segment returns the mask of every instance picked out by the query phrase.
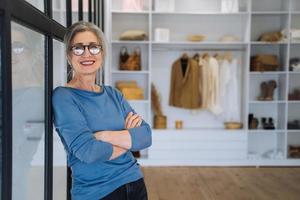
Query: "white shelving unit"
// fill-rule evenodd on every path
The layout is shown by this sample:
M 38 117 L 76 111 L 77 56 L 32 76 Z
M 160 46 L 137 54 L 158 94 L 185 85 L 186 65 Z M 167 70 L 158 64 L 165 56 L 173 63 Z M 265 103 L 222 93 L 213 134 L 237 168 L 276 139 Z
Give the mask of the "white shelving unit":
M 136 111 L 142 115 L 147 122 L 152 125 L 151 97 L 150 85 L 154 83 L 161 95 L 162 108 L 167 117 L 167 130 L 153 130 L 153 145 L 146 151 L 142 151 L 142 158 L 138 161 L 144 165 L 224 165 L 245 166 L 300 165 L 300 159 L 289 159 L 288 154 L 288 145 L 300 145 L 300 130 L 287 130 L 288 121 L 300 119 L 300 101 L 288 101 L 288 94 L 295 88 L 300 89 L 300 72 L 289 72 L 289 58 L 300 57 L 300 41 L 293 41 L 290 37 L 285 41 L 276 43 L 258 42 L 258 38 L 263 32 L 278 31 L 283 29 L 300 28 L 300 0 L 239 0 L 239 11 L 235 13 L 221 13 L 221 0 L 188 0 L 184 1 L 174 0 L 174 12 L 156 11 L 155 0 L 144 0 L 144 10 L 138 12 L 130 11 L 122 11 L 122 0 L 106 1 L 106 19 L 105 28 L 109 43 L 109 50 L 106 74 L 106 83 L 114 86 L 117 80 L 136 80 L 145 90 L 145 100 L 129 101 Z M 183 52 L 191 56 L 197 53 L 207 52 L 212 53 L 230 51 L 239 62 L 238 73 L 239 77 L 238 84 L 240 96 L 241 119 L 244 127 L 239 130 L 226 130 L 223 125 L 223 121 L 208 111 L 191 111 L 168 106 L 170 75 L 172 63 L 181 56 Z M 120 50 L 124 45 L 130 53 L 135 47 L 140 47 L 142 54 L 142 71 L 118 71 Z M 279 71 L 265 72 L 250 72 L 250 57 L 261 53 L 278 55 L 280 66 Z M 253 113 L 261 122 L 261 117 L 273 117 L 276 130 L 263 130 L 260 124 L 257 130 L 248 130 L 248 113 Z M 277 80 L 277 87 L 274 96 L 274 101 L 258 101 L 257 98 L 260 94 L 260 87 L 261 81 Z M 120 41 L 119 37 L 122 32 L 132 29 L 142 29 L 148 34 L 148 41 Z M 157 42 L 154 37 L 154 28 L 168 28 L 170 32 L 170 42 Z M 201 34 L 207 36 L 203 42 L 190 42 L 186 40 L 186 36 L 191 34 Z M 224 35 L 234 35 L 241 39 L 237 42 L 220 42 L 219 39 Z M 175 120 L 184 120 L 183 129 L 175 129 Z M 272 151 L 276 151 L 279 157 L 270 156 Z

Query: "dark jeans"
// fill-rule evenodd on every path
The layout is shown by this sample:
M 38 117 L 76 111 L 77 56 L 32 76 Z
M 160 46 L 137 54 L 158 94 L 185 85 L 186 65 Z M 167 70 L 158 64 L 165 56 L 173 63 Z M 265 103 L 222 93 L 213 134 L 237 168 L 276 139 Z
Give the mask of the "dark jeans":
M 132 182 L 131 182 L 121 186 L 114 191 L 103 198 L 101 199 L 104 200 L 146 200 L 148 199 L 147 194 L 146 185 L 145 187 L 144 179 L 142 178 L 136 181 Z

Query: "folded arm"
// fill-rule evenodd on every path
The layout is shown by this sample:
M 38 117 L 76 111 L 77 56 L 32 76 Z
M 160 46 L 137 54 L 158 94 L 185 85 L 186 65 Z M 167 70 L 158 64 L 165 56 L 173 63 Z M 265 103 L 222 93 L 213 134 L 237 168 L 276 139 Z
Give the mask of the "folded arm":
M 54 121 L 56 128 L 63 143 L 67 151 L 72 154 L 76 157 L 83 162 L 87 163 L 91 163 L 97 161 L 105 161 L 110 159 L 114 153 L 114 148 L 112 144 L 102 141 L 97 141 L 94 136 L 92 131 L 88 128 L 87 123 L 77 104 L 75 99 L 68 92 L 64 90 L 57 90 L 53 95 L 53 101 Z

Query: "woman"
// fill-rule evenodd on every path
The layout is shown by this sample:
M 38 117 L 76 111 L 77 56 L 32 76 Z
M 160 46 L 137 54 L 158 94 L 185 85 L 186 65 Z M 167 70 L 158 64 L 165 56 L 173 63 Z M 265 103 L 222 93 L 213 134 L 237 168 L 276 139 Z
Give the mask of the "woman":
M 66 52 L 68 61 L 72 67 L 74 74 L 72 79 L 67 83 L 65 87 L 59 87 L 54 90 L 53 95 L 54 123 L 67 152 L 68 160 L 68 166 L 71 167 L 73 180 L 71 193 L 73 200 L 116 199 L 116 200 L 129 199 L 143 200 L 147 198 L 147 193 L 140 168 L 130 151 L 137 151 L 151 146 L 151 130 L 148 124 L 143 121 L 135 112 L 124 98 L 121 93 L 109 86 L 100 86 L 95 84 L 96 74 L 104 62 L 105 54 L 105 39 L 100 29 L 93 24 L 81 21 L 76 23 L 69 27 L 65 35 Z

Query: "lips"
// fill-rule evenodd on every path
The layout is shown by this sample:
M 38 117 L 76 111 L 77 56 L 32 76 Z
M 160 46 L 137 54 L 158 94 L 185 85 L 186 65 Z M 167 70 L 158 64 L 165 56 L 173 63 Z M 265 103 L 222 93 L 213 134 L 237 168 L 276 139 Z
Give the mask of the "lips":
M 84 66 L 89 66 L 94 64 L 96 62 L 92 60 L 87 60 L 85 61 L 81 61 L 80 64 Z

